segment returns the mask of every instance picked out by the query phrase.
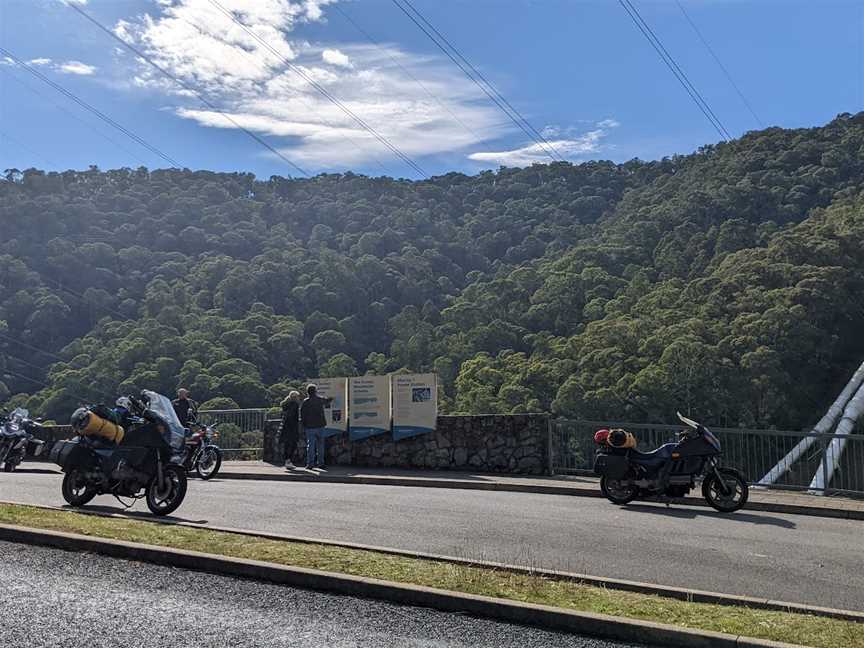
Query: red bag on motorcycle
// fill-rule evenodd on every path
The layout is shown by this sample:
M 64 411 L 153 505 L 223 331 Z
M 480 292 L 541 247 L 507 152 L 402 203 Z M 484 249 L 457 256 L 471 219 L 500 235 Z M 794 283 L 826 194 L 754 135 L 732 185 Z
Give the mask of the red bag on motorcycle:
M 598 445 L 606 445 L 607 441 L 610 431 L 607 429 L 600 429 L 595 433 L 594 438 L 594 443 Z

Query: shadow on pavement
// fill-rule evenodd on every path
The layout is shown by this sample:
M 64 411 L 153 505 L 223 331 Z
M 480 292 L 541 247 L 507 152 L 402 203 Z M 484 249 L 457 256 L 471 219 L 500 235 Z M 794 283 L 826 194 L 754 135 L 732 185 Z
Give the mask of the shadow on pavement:
M 622 510 L 640 513 L 645 513 L 679 518 L 692 519 L 699 517 L 705 517 L 744 522 L 760 525 L 767 525 L 790 529 L 797 528 L 796 523 L 785 519 L 763 514 L 756 515 L 744 512 L 739 512 L 723 514 L 712 510 L 702 510 L 694 508 L 666 507 L 662 505 L 638 504 L 630 504 L 621 508 Z
M 61 507 L 65 510 L 82 513 L 98 513 L 119 514 L 125 517 L 132 518 L 139 518 L 152 521 L 154 520 L 162 522 L 181 522 L 189 524 L 203 525 L 209 524 L 209 520 L 204 519 L 200 520 L 193 520 L 169 515 L 165 516 L 157 516 L 148 511 L 134 511 L 117 506 L 93 505 L 89 505 L 82 507 L 75 507 L 68 505 Z

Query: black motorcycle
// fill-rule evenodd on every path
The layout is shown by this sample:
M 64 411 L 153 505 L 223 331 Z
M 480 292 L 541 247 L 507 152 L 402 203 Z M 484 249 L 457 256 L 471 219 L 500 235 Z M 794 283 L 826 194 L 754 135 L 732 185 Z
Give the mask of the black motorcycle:
M 30 418 L 28 410 L 21 408 L 16 408 L 11 414 L 4 412 L 0 415 L 0 463 L 4 472 L 13 472 L 26 456 L 38 457 L 43 452 L 44 442 L 35 438 L 34 433 L 42 428 L 38 421 Z
M 696 487 L 696 480 L 702 477 L 702 495 L 711 507 L 723 513 L 735 512 L 745 505 L 749 496 L 749 488 L 744 476 L 737 470 L 720 465 L 721 445 L 717 437 L 701 424 L 678 413 L 678 417 L 688 427 L 680 433 L 678 442 L 668 443 L 649 453 L 639 452 L 627 442 L 626 432 L 622 430 L 604 431 L 607 435 L 595 434 L 595 441 L 599 446 L 596 452 L 594 472 L 601 477 L 600 484 L 603 495 L 614 504 L 625 505 L 640 497 L 682 498 Z
M 182 465 L 184 434 L 168 399 L 154 392 L 144 391 L 140 400 L 132 397 L 118 399 L 116 408 L 108 409 L 101 405 L 77 409 L 71 420 L 77 438 L 57 442 L 52 449 L 51 460 L 63 468 L 62 494 L 67 503 L 73 506 L 83 506 L 98 495 L 111 494 L 126 507 L 131 507 L 121 498 L 146 499 L 147 506 L 154 515 L 167 515 L 176 510 L 184 500 L 187 490 L 186 472 Z

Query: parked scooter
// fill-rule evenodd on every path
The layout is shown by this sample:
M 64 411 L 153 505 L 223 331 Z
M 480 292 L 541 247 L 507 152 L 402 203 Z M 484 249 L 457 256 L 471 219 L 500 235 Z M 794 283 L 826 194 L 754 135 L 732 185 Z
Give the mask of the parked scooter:
M 26 456 L 38 456 L 42 454 L 44 447 L 44 441 L 35 438 L 34 433 L 41 428 L 38 420 L 30 419 L 28 410 L 21 408 L 17 408 L 10 414 L 3 412 L 0 416 L 0 462 L 4 472 L 13 472 Z
M 213 442 L 218 436 L 216 429 L 218 423 L 208 425 L 197 422 L 190 422 L 189 427 L 190 433 L 185 442 L 185 455 L 183 464 L 187 472 L 195 471 L 202 480 L 209 480 L 217 474 L 221 466 L 222 460 L 222 450 Z
M 665 444 L 651 452 L 643 453 L 635 449 L 635 437 L 623 430 L 600 430 L 595 435 L 595 442 L 598 446 L 595 459 L 594 472 L 601 477 L 600 485 L 603 495 L 615 504 L 624 505 L 640 497 L 660 497 L 678 498 L 683 497 L 696 487 L 696 479 L 702 477 L 702 494 L 708 504 L 718 511 L 725 513 L 737 511 L 745 505 L 749 496 L 748 483 L 739 471 L 720 465 L 721 445 L 717 437 L 701 424 L 678 413 L 678 417 L 687 427 L 680 433 L 678 442 Z
M 51 452 L 51 460 L 63 467 L 62 495 L 71 506 L 84 506 L 97 495 L 108 494 L 115 496 L 124 506 L 131 506 L 120 498 L 145 499 L 148 507 L 155 515 L 166 515 L 176 510 L 184 500 L 187 489 L 186 471 L 182 465 L 185 433 L 167 397 L 145 390 L 140 400 L 131 396 L 118 399 L 116 408 L 93 406 L 80 408 L 72 415 L 71 422 L 76 438 L 56 443 Z

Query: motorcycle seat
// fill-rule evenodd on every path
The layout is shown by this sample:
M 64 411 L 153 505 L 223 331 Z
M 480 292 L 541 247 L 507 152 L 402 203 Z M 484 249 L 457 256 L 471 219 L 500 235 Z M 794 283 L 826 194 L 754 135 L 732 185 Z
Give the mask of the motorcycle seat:
M 678 443 L 667 443 L 650 452 L 644 453 L 637 450 L 631 450 L 629 458 L 635 463 L 648 467 L 658 467 L 670 460 L 672 455 L 673 450 L 677 447 Z

